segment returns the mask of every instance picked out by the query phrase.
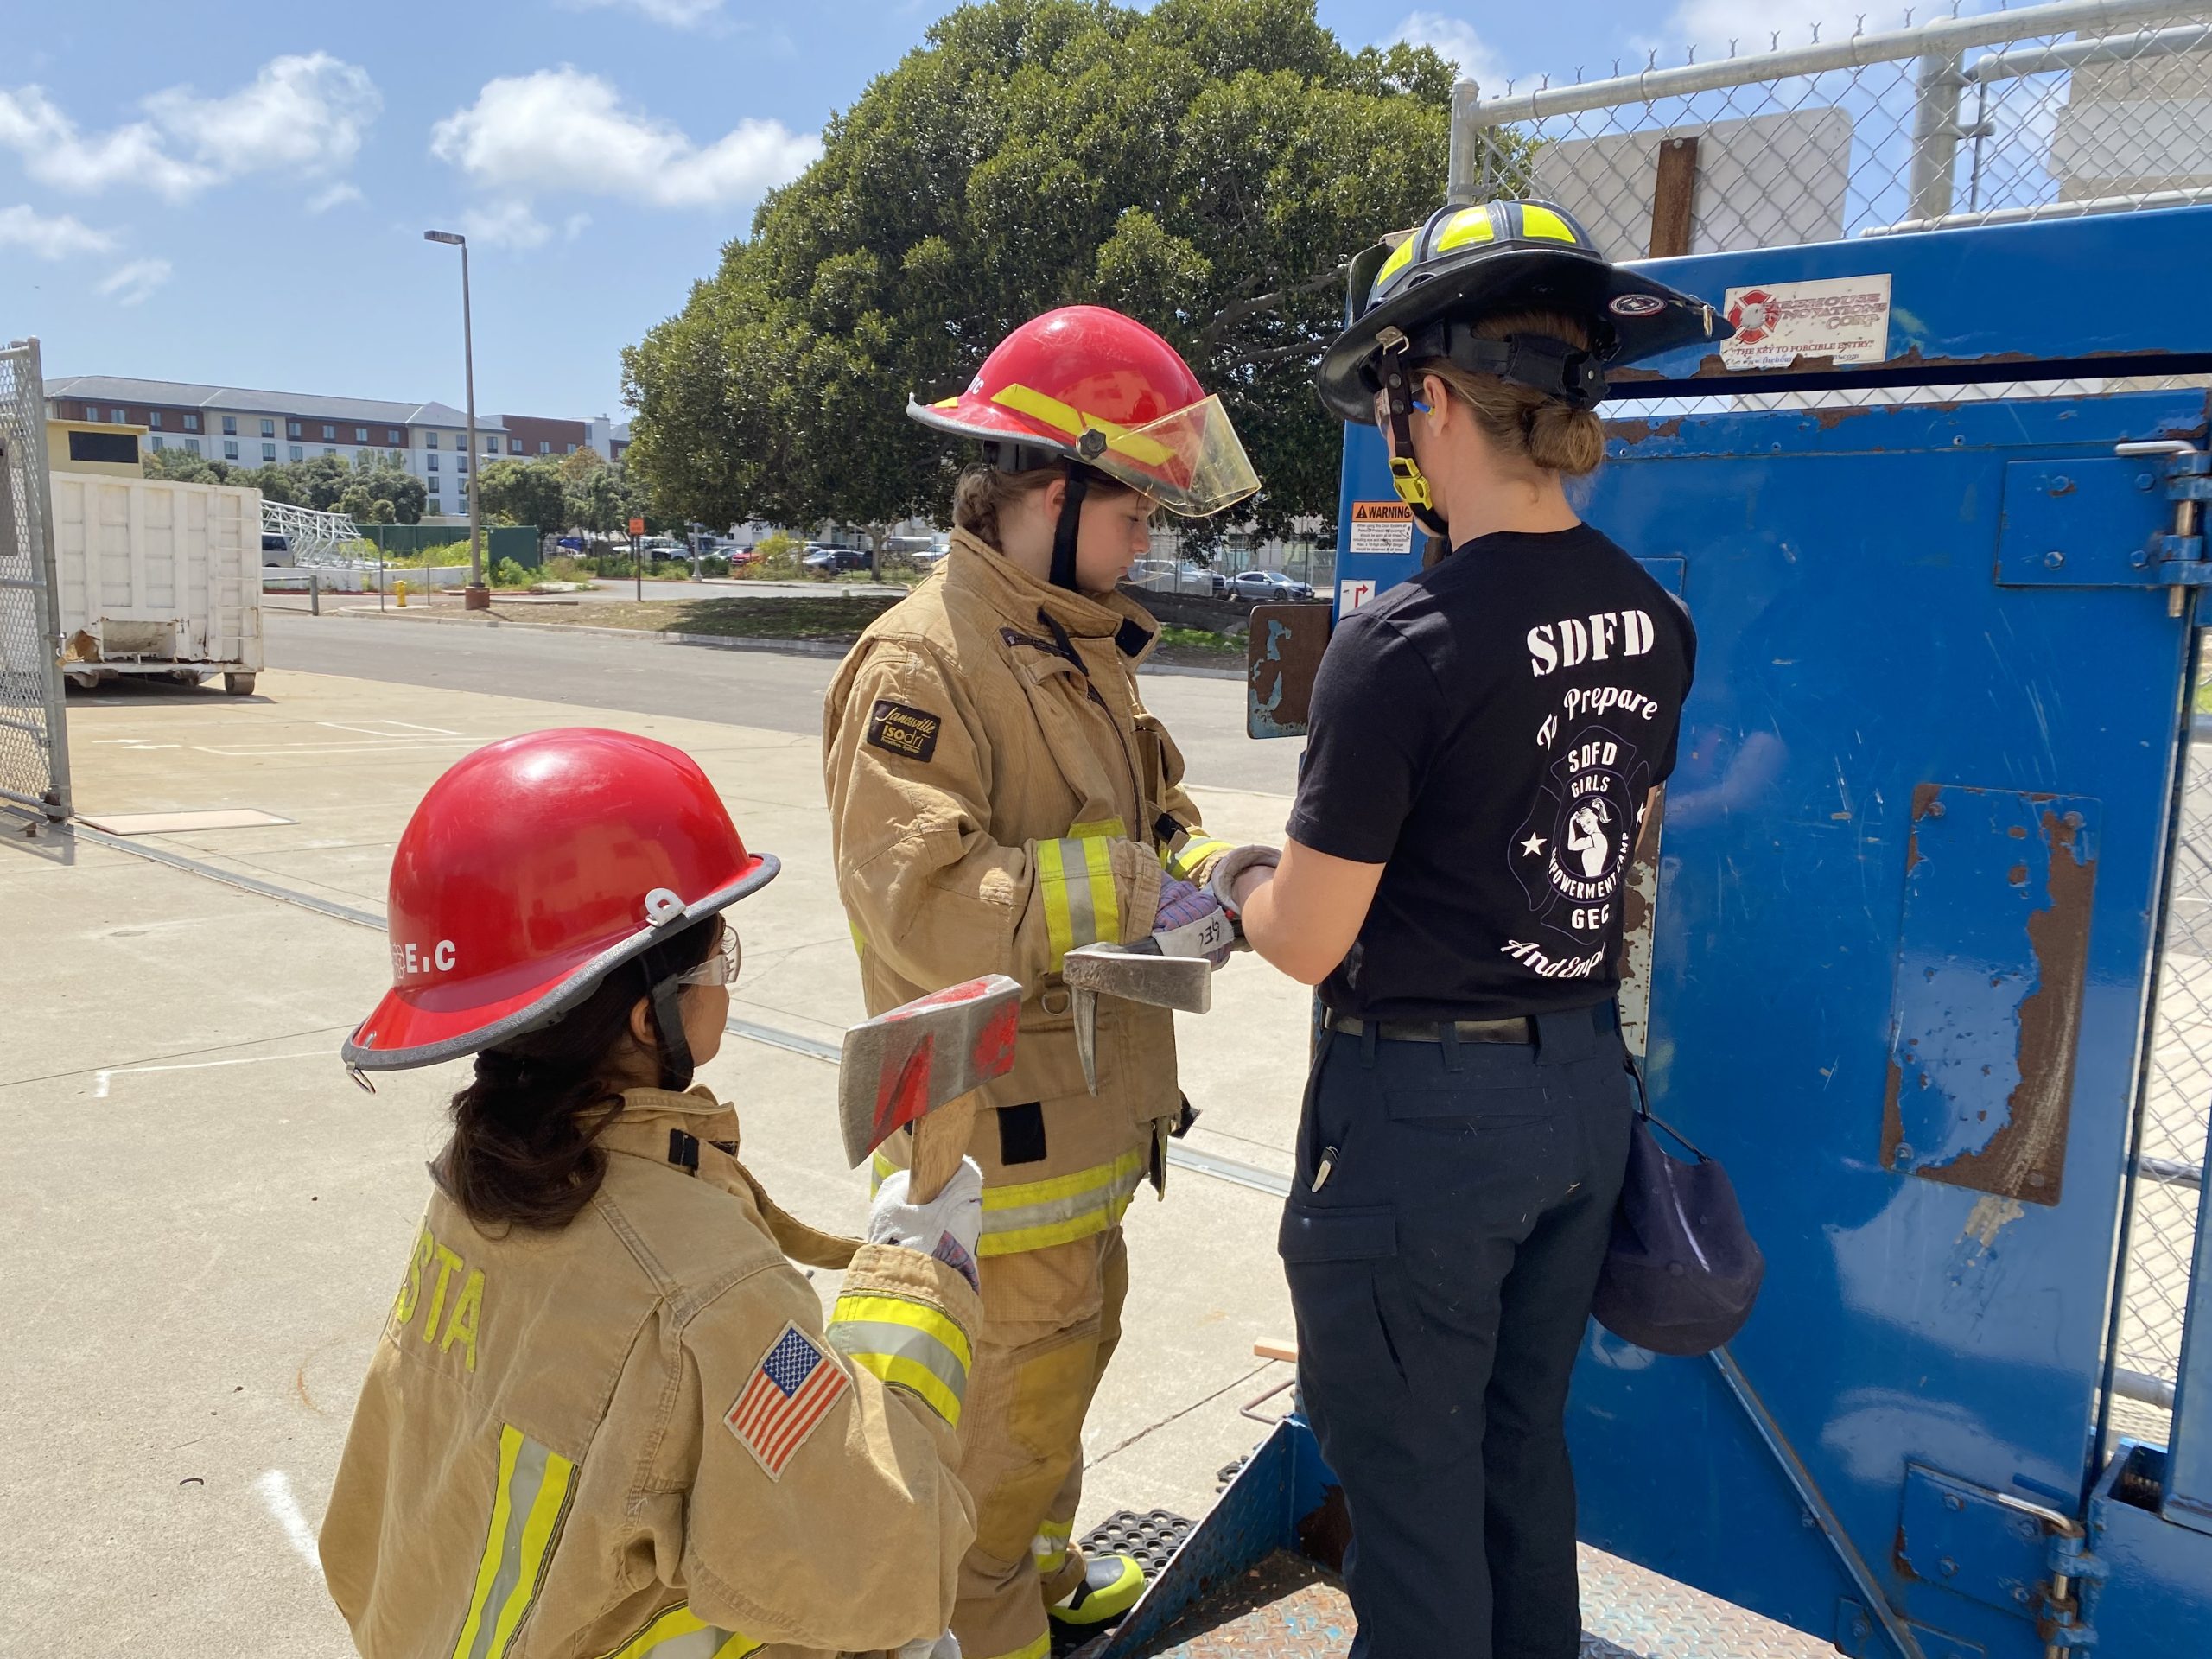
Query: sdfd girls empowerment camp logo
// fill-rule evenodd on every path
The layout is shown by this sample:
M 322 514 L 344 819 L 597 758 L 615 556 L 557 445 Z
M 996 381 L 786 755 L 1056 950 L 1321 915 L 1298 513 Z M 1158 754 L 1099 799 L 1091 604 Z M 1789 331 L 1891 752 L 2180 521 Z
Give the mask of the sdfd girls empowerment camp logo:
M 1659 704 L 1646 693 L 1618 684 L 1567 685 L 1538 728 L 1535 741 L 1551 758 L 1538 793 L 1508 855 L 1528 899 L 1533 938 L 1510 939 L 1504 951 L 1543 977 L 1584 978 L 1601 970 L 1618 932 L 1621 891 L 1639 828 L 1649 776 L 1637 728 L 1656 718 Z M 1541 679 L 1558 671 L 1649 653 L 1655 640 L 1650 617 L 1637 610 L 1570 620 L 1530 631 L 1531 671 Z

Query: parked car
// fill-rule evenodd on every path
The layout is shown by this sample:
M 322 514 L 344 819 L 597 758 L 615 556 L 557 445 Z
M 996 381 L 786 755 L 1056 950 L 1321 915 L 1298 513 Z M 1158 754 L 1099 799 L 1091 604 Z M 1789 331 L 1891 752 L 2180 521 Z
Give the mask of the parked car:
M 805 568 L 818 574 L 832 574 L 842 571 L 866 570 L 870 568 L 869 554 L 863 550 L 817 546 L 810 549 L 800 561 Z
M 760 556 L 755 547 L 752 545 L 733 545 L 725 550 L 724 554 L 734 569 L 756 562 Z
M 288 535 L 264 531 L 261 535 L 262 564 L 265 567 L 288 567 L 293 565 L 295 562 Z
M 1280 572 L 1256 569 L 1240 572 L 1226 580 L 1230 597 L 1257 602 L 1281 602 L 1294 601 L 1311 601 L 1315 592 L 1310 584 L 1293 579 Z

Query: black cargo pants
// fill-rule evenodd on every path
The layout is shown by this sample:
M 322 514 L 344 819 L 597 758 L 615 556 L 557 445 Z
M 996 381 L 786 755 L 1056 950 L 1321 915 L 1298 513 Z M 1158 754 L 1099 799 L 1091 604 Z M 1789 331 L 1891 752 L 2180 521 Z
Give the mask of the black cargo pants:
M 1615 1009 L 1539 1017 L 1535 1044 L 1421 1043 L 1327 1033 L 1316 1058 L 1301 1125 L 1296 1180 L 1279 1236 L 1298 1327 L 1302 1396 L 1323 1454 L 1344 1488 L 1353 1538 L 1345 1571 L 1358 1627 L 1351 1659 L 1576 1659 L 1580 1634 L 1574 1493 L 1562 1416 L 1624 1168 L 1634 1105 Z M 1316 1192 L 1315 1176 L 1325 1155 L 1331 1172 Z

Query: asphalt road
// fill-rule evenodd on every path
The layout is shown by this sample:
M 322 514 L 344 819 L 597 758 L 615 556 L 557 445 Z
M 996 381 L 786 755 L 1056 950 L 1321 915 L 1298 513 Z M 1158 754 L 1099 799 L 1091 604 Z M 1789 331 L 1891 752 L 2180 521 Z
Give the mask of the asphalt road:
M 652 641 L 508 628 L 490 629 L 327 613 L 319 618 L 272 607 L 264 612 L 269 666 L 400 683 L 530 697 L 585 707 L 658 713 L 792 733 L 819 733 L 821 702 L 837 665 L 834 657 L 672 645 Z M 1288 741 L 1254 741 L 1243 731 L 1244 689 L 1240 680 L 1150 671 L 1142 677 L 1146 703 L 1167 723 L 1185 758 L 1191 783 L 1287 796 L 1294 791 L 1299 743 Z M 180 695 L 126 683 L 103 689 L 102 696 Z M 213 687 L 188 695 L 220 695 Z

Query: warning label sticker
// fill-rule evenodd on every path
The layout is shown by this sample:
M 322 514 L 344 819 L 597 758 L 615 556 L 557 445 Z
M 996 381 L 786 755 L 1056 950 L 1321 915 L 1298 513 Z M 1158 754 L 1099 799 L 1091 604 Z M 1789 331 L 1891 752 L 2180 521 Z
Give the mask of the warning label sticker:
M 1804 359 L 1827 359 L 1837 367 L 1880 363 L 1887 359 L 1891 284 L 1891 274 L 1729 288 L 1722 308 L 1738 332 L 1720 347 L 1724 364 L 1731 370 L 1782 368 Z
M 1412 508 L 1401 500 L 1354 502 L 1347 552 L 1355 554 L 1409 555 L 1413 550 L 1414 520 Z

